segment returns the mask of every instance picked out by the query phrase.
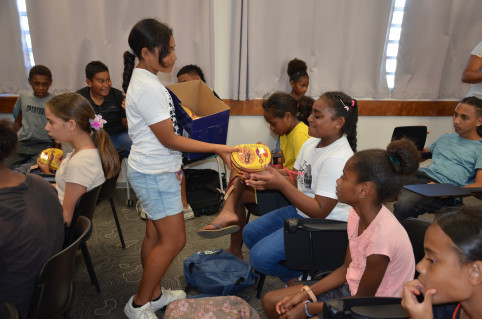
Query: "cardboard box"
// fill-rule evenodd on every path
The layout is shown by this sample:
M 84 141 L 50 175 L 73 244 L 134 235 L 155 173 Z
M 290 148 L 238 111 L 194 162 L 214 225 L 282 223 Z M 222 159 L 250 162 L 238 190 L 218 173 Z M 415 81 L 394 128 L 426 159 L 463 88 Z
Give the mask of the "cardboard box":
M 212 89 L 200 80 L 196 80 L 176 84 L 168 85 L 167 88 L 173 92 L 181 102 L 182 105 L 190 109 L 197 115 L 202 117 L 193 120 L 180 105 L 174 101 L 176 117 L 183 130 L 183 136 L 200 141 L 218 144 L 226 144 L 228 126 L 230 109 L 225 103 L 214 95 Z M 185 158 L 190 161 L 204 157 L 210 154 L 202 153 L 184 153 Z

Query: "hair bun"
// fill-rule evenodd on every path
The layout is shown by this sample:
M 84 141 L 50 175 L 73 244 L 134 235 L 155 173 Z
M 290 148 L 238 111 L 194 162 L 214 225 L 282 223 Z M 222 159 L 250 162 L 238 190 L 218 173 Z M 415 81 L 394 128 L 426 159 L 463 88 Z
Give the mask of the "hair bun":
M 411 175 L 418 169 L 419 165 L 419 153 L 413 142 L 407 139 L 402 139 L 400 140 L 392 141 L 387 148 L 388 157 L 391 163 L 393 168 L 397 174 L 404 175 Z
M 287 72 L 290 77 L 296 73 L 302 71 L 307 71 L 307 65 L 304 61 L 297 58 L 295 58 L 290 61 L 289 61 L 288 65 Z

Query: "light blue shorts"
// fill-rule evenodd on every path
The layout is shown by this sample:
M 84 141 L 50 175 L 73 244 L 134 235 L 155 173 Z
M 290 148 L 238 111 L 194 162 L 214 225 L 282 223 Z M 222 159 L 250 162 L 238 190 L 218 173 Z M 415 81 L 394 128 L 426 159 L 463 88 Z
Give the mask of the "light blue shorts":
M 180 181 L 176 177 L 176 172 L 170 172 L 158 174 L 146 174 L 136 171 L 128 165 L 127 171 L 127 175 L 130 183 L 142 205 L 143 208 L 146 212 L 147 217 L 152 220 L 158 220 L 168 216 L 172 216 L 182 212 L 183 208 L 181 197 Z

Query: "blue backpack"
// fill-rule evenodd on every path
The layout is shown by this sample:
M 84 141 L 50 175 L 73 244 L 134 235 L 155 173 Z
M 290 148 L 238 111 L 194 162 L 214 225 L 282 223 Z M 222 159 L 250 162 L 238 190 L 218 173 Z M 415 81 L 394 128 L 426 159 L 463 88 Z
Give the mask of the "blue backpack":
M 238 258 L 222 249 L 196 252 L 185 260 L 183 265 L 185 278 L 188 285 L 192 286 L 207 294 L 224 296 L 236 294 L 245 288 L 254 285 L 256 281 L 256 276 L 251 266 Z

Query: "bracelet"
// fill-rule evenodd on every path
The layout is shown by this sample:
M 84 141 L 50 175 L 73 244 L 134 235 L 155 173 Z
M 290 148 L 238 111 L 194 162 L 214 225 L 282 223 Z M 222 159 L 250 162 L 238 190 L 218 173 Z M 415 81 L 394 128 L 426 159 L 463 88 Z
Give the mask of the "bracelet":
M 312 302 L 308 300 L 306 300 L 304 304 L 305 312 L 305 313 L 308 318 L 314 317 L 314 315 L 311 315 L 308 311 L 307 307 L 308 303 Z
M 301 291 L 303 291 L 303 290 L 307 292 L 310 298 L 313 302 L 317 302 L 317 299 L 315 295 L 312 291 L 309 286 L 306 285 L 302 287 Z

